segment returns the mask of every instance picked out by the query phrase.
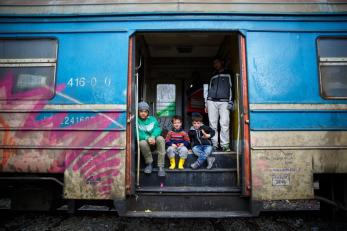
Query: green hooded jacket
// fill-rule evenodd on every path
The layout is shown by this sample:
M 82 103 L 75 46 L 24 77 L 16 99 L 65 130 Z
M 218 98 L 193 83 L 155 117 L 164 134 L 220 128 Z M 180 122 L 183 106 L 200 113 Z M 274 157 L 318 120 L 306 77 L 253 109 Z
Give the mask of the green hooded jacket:
M 142 140 L 146 140 L 150 137 L 154 137 L 155 138 L 161 135 L 161 131 L 162 132 L 159 124 L 155 117 L 151 116 L 148 116 L 147 119 L 143 120 L 139 118 L 138 119 L 139 138 L 140 142 Z

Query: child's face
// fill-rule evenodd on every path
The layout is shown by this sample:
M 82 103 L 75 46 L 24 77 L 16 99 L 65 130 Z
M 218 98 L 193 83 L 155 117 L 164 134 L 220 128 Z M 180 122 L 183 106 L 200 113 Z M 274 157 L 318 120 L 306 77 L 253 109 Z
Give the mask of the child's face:
M 194 121 L 192 122 L 194 129 L 199 129 L 201 127 L 202 123 L 201 121 Z
M 173 121 L 173 127 L 177 130 L 181 128 L 182 124 L 183 123 L 179 120 L 175 119 Z
M 144 120 L 145 119 L 148 117 L 148 111 L 146 110 L 139 110 L 138 114 L 139 112 L 139 117 Z

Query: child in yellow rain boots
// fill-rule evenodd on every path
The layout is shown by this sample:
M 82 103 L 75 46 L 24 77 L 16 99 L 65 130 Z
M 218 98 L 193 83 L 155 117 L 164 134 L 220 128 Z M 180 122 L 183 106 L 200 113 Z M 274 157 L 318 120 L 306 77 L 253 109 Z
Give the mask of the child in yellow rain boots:
M 170 165 L 169 169 L 174 169 L 176 168 L 176 164 L 175 157 L 177 154 L 180 157 L 178 165 L 178 169 L 183 170 L 184 168 L 184 164 L 187 157 L 188 151 L 188 149 L 190 145 L 190 141 L 187 133 L 183 130 L 182 125 L 182 117 L 177 115 L 173 116 L 172 121 L 173 127 L 171 131 L 169 131 L 165 139 L 167 148 L 167 154 L 170 161 Z

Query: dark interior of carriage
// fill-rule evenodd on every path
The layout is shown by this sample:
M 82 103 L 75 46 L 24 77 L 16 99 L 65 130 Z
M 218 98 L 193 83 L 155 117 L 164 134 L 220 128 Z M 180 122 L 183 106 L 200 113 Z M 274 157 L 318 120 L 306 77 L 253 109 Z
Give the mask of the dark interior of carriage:
M 238 102 L 240 81 L 236 79 L 236 74 L 240 73 L 239 46 L 238 42 L 239 34 L 235 32 L 169 32 L 167 33 L 137 33 L 135 43 L 135 57 L 136 71 L 138 78 L 138 101 L 144 100 L 149 103 L 151 110 L 150 114 L 156 117 L 164 131 L 171 129 L 171 117 L 176 114 L 182 116 L 185 130 L 189 129 L 191 125 L 191 117 L 193 110 L 202 113 L 204 117 L 204 123 L 208 124 L 208 115 L 204 113 L 204 97 L 207 93 L 208 84 L 214 70 L 212 64 L 215 57 L 222 57 L 225 61 L 226 68 L 232 70 L 233 84 L 234 110 L 231 114 L 230 123 L 230 142 L 231 152 L 225 153 L 221 152 L 215 153 L 216 159 L 213 169 L 205 174 L 202 168 L 198 174 L 189 168 L 190 162 L 195 160 L 194 155 L 189 155 L 183 172 L 178 170 L 167 171 L 166 179 L 159 179 L 156 174 L 146 175 L 142 173 L 143 161 L 141 156 L 141 167 L 137 183 L 140 190 L 151 190 L 164 185 L 173 190 L 180 191 L 184 186 L 186 192 L 190 186 L 192 191 L 201 190 L 205 187 L 212 188 L 218 191 L 233 190 L 239 185 L 236 170 L 237 161 L 235 156 L 239 149 L 238 142 L 240 136 L 238 111 L 240 110 Z M 203 88 L 203 94 L 191 100 L 191 94 L 198 88 Z M 154 153 L 154 166 L 156 166 L 156 157 Z M 140 155 L 134 155 L 137 162 Z M 168 161 L 166 157 L 165 164 L 167 169 Z

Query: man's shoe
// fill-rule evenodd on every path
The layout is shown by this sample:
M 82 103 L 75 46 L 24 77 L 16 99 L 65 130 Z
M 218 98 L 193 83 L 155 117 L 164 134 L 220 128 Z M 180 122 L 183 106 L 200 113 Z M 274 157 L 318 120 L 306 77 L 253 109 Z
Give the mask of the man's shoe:
M 215 157 L 208 157 L 207 160 L 207 167 L 205 168 L 210 169 L 211 169 L 215 161 Z
M 159 167 L 158 176 L 161 177 L 165 177 L 166 173 L 165 172 L 164 167 Z
M 227 146 L 223 146 L 222 149 L 223 152 L 230 152 L 231 151 L 229 145 L 225 145 Z
M 152 172 L 152 164 L 149 164 L 145 167 L 144 172 L 144 173 L 149 174 Z
M 198 161 L 195 161 L 194 163 L 190 165 L 192 169 L 196 169 L 199 168 L 200 165 Z

